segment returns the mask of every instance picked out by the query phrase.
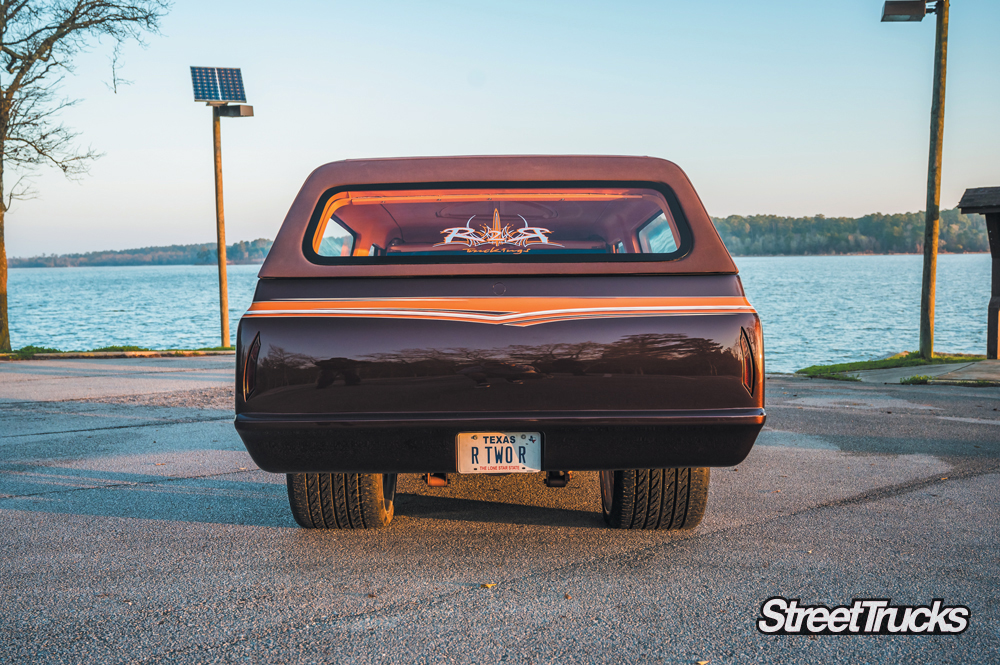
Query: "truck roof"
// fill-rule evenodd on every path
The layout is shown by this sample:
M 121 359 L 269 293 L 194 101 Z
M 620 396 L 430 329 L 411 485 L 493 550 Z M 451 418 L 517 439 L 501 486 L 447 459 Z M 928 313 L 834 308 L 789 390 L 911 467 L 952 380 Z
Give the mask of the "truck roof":
M 358 277 L 431 276 L 435 275 L 596 274 L 734 274 L 738 271 L 689 179 L 677 165 L 667 160 L 649 157 L 607 156 L 460 156 L 349 160 L 328 163 L 314 170 L 306 180 L 292 204 L 259 273 L 260 278 Z M 308 230 L 322 198 L 335 190 L 406 186 L 414 188 L 555 185 L 567 186 L 617 185 L 666 187 L 673 195 L 692 236 L 688 250 L 681 257 L 668 260 L 631 261 L 627 263 L 605 262 L 517 263 L 487 261 L 442 265 L 428 264 L 324 265 L 310 260 L 304 251 Z

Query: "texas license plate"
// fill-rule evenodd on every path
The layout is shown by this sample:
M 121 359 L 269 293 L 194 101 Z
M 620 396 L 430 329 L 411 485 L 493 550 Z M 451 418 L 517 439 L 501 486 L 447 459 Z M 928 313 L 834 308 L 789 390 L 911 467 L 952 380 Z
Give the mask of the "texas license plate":
M 464 432 L 457 435 L 458 472 L 465 474 L 514 473 L 529 473 L 541 471 L 541 435 L 537 432 Z

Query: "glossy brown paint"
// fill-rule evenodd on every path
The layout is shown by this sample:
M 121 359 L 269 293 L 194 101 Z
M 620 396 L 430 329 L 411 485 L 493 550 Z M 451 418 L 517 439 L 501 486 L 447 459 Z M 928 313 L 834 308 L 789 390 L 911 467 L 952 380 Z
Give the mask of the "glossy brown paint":
M 736 464 L 746 456 L 764 420 L 761 334 L 755 313 L 584 319 L 546 323 L 525 328 L 480 323 L 359 318 L 243 318 L 237 342 L 242 377 L 249 344 L 259 336 L 260 348 L 251 398 L 237 397 L 237 427 L 258 465 L 270 471 L 454 471 L 454 437 L 460 431 L 497 429 L 543 431 L 543 468 L 552 469 L 645 468 Z M 404 296 L 490 296 L 502 311 L 504 300 L 530 294 L 553 297 L 686 295 L 691 296 L 743 296 L 738 277 L 732 276 L 660 276 L 374 279 L 260 280 L 255 302 L 304 298 Z M 743 332 L 752 340 L 757 369 L 752 394 L 743 386 Z
M 240 412 L 334 414 L 353 413 L 453 411 L 562 411 L 727 408 L 750 408 L 758 405 L 742 384 L 741 328 L 755 329 L 753 314 L 711 316 L 683 316 L 565 321 L 524 328 L 449 321 L 399 321 L 391 319 L 298 319 L 291 326 L 286 319 L 264 319 L 244 322 L 243 336 L 260 334 L 261 342 L 254 393 Z

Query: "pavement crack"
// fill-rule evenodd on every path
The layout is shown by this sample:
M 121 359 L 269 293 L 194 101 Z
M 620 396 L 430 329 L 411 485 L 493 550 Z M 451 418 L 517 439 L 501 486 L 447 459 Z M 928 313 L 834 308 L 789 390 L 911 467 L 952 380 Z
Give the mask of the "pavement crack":
M 826 502 L 781 515 L 780 517 L 788 517 L 833 508 L 855 505 L 861 505 L 888 498 L 904 495 L 934 485 L 962 479 L 973 478 L 1000 472 L 1000 464 L 994 464 L 989 466 L 965 469 L 955 467 L 944 476 L 937 474 L 932 477 L 921 478 L 897 484 L 878 488 L 852 496 L 841 499 Z

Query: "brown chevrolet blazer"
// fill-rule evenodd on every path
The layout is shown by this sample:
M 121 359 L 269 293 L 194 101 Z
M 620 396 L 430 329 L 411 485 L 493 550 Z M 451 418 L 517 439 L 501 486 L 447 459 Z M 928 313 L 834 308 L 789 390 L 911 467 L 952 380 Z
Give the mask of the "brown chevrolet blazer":
M 448 484 L 448 474 L 543 473 L 548 486 L 565 486 L 572 470 L 599 470 L 603 512 L 609 526 L 638 529 L 684 529 L 696 526 L 705 512 L 710 466 L 732 466 L 745 459 L 765 421 L 762 334 L 758 316 L 746 299 L 736 268 L 689 180 L 675 164 L 650 157 L 521 156 L 353 160 L 327 164 L 312 172 L 295 199 L 260 272 L 253 303 L 238 325 L 236 427 L 254 461 L 266 471 L 286 474 L 292 512 L 300 526 L 314 528 L 368 528 L 392 521 L 397 473 L 418 473 L 432 486 Z

